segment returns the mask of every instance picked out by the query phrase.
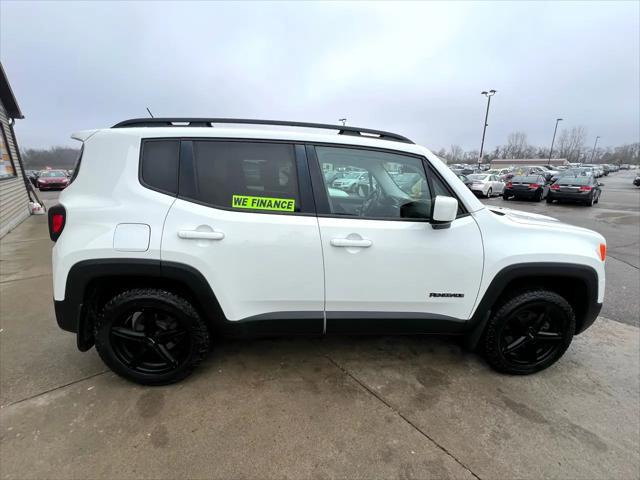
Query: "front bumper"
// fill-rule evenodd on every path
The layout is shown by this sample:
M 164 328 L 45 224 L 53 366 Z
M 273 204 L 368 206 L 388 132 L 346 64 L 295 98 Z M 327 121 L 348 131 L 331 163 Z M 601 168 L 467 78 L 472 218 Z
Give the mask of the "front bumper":
M 592 325 L 600 313 L 603 305 L 602 303 L 588 303 L 587 310 L 584 315 L 581 322 L 577 328 L 575 334 L 577 335 L 583 332 Z

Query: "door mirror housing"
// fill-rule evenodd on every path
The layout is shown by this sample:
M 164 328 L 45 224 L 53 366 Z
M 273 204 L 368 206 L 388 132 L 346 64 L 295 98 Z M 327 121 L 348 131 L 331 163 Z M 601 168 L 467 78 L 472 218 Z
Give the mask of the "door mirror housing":
M 451 223 L 456 219 L 458 210 L 458 201 L 453 197 L 437 195 L 433 203 L 431 218 L 431 224 L 434 229 L 440 229 L 449 228 Z

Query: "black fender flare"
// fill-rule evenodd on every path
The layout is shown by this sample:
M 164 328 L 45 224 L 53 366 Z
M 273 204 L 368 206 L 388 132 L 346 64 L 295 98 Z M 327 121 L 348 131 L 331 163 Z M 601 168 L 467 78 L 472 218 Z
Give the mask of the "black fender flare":
M 222 310 L 216 297 L 204 276 L 196 269 L 187 265 L 173 262 L 163 262 L 159 260 L 126 258 L 113 258 L 111 259 L 97 259 L 80 261 L 72 266 L 68 273 L 64 301 L 54 301 L 57 321 L 60 328 L 77 334 L 77 343 L 80 350 L 85 351 L 93 347 L 93 335 L 88 321 L 87 290 L 92 281 L 112 277 L 121 277 L 155 279 L 159 281 L 172 281 L 186 286 L 194 297 L 205 315 L 210 319 L 225 320 Z
M 552 278 L 566 278 L 579 280 L 585 286 L 584 299 L 584 307 L 576 312 L 576 334 L 581 333 L 593 323 L 601 310 L 602 304 L 597 302 L 598 294 L 598 275 L 595 269 L 586 265 L 556 262 L 532 262 L 509 265 L 498 272 L 490 283 L 481 299 L 478 303 L 468 325 L 468 332 L 465 339 L 465 345 L 470 349 L 475 349 L 481 337 L 487 322 L 491 316 L 492 308 L 496 302 L 505 292 L 507 288 L 512 282 L 520 280 L 540 280 Z

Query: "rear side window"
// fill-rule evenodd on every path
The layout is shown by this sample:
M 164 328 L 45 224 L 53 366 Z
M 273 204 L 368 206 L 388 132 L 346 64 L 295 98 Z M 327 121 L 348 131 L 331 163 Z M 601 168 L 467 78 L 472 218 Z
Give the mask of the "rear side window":
M 268 213 L 291 213 L 300 211 L 300 199 L 294 148 L 292 144 L 252 142 L 193 141 L 193 150 L 194 192 L 180 192 L 182 196 L 216 207 Z
M 180 144 L 179 140 L 145 140 L 142 145 L 142 149 L 140 173 L 140 178 L 142 183 L 149 188 L 174 195 L 177 195 L 178 189 L 178 175 L 179 153 Z

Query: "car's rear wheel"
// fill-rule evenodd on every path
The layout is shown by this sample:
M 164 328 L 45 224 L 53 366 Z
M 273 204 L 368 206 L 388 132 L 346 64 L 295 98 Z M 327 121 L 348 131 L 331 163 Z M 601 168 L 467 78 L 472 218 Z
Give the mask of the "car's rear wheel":
M 518 294 L 500 305 L 489 321 L 484 336 L 484 352 L 488 362 L 495 369 L 501 372 L 520 375 L 535 373 L 548 367 L 557 361 L 564 353 L 571 343 L 575 330 L 575 318 L 573 310 L 569 303 L 557 293 L 541 289 L 535 289 Z
M 551 197 L 547 196 L 546 201 L 546 202 L 550 204 L 553 203 L 553 199 Z
M 543 195 L 542 191 L 537 191 L 534 197 L 534 201 L 539 202 L 542 200 L 542 195 Z
M 505 192 L 502 197 L 505 201 L 509 200 L 510 197 Z
M 490 187 L 487 192 L 487 198 L 490 198 L 492 195 L 492 188 Z
M 117 374 L 129 380 L 146 385 L 162 385 L 176 382 L 188 376 L 207 354 L 209 347 L 209 335 L 207 327 L 194 307 L 182 297 L 160 289 L 129 289 L 113 297 L 103 308 L 94 327 L 96 349 L 104 362 Z
M 586 206 L 591 207 L 594 205 L 595 201 L 593 194 L 585 203 Z

